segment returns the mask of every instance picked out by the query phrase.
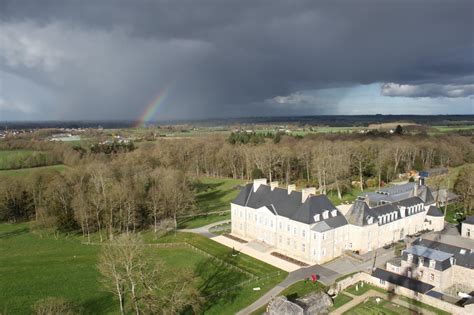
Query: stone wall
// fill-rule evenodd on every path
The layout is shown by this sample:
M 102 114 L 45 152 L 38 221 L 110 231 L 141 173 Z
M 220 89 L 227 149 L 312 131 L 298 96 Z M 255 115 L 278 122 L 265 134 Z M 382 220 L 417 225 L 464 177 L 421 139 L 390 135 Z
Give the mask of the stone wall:
M 350 286 L 359 282 L 362 281 L 383 289 L 389 291 L 393 292 L 398 295 L 404 296 L 408 298 L 417 300 L 421 302 L 432 306 L 451 313 L 457 315 L 468 315 L 472 314 L 471 309 L 458 306 L 424 294 L 420 294 L 416 292 L 409 289 L 392 284 L 386 281 L 382 284 L 379 279 L 374 277 L 369 274 L 364 272 L 360 272 L 337 282 L 335 285 L 338 291 L 344 290 Z

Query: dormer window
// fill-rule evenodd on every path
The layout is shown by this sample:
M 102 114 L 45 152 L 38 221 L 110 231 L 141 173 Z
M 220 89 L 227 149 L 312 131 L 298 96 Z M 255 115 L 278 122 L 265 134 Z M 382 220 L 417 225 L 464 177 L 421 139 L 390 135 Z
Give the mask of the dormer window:
M 413 260 L 413 255 L 412 254 L 408 254 L 407 258 L 407 262 L 411 263 Z
M 419 265 L 422 266 L 424 262 L 424 258 L 423 257 L 419 257 Z
M 337 215 L 337 210 L 332 210 L 331 213 L 332 217 L 338 216 Z
M 323 213 L 323 219 L 328 219 L 329 215 L 329 211 L 327 210 L 326 209 Z
M 369 216 L 368 218 L 367 216 L 367 224 L 370 224 L 368 225 L 373 224 L 373 217 Z
M 320 214 L 316 214 L 315 216 L 314 214 L 314 221 L 316 222 L 320 221 Z

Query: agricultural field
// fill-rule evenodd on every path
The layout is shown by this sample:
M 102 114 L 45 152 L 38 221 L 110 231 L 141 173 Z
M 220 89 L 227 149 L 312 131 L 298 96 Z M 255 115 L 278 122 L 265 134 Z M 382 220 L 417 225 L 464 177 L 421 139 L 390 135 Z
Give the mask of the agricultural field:
M 431 127 L 437 130 L 437 131 L 445 133 L 448 132 L 452 132 L 468 130 L 474 130 L 474 125 L 470 124 L 472 125 L 445 125 L 433 126 Z
M 65 171 L 67 167 L 65 165 L 59 164 L 60 165 L 44 166 L 42 167 L 26 168 L 10 170 L 0 170 L 0 178 L 5 176 L 7 177 L 11 177 L 28 176 L 33 173 L 38 172 L 59 172 L 61 173 Z
M 23 150 L 0 150 L 0 170 L 10 170 L 14 169 L 29 168 L 50 165 L 59 164 L 59 159 L 50 152 L 45 151 Z
M 77 235 L 68 236 L 40 230 L 31 230 L 28 223 L 20 224 L 0 224 L 0 299 L 0 309 L 7 314 L 18 314 L 31 313 L 33 303 L 49 296 L 62 297 L 73 302 L 83 309 L 84 313 L 105 314 L 113 314 L 118 312 L 118 303 L 113 295 L 102 288 L 100 275 L 96 267 L 100 245 L 87 245 L 82 243 L 83 239 Z M 147 256 L 162 263 L 162 268 L 171 276 L 184 269 L 191 269 L 196 275 L 196 279 L 191 284 L 196 286 L 205 300 L 203 307 L 206 314 L 221 314 L 227 312 L 234 313 L 257 299 L 284 278 L 287 273 L 243 254 L 233 257 L 229 248 L 201 236 L 187 233 L 173 234 L 157 239 L 149 232 L 143 236 L 147 243 L 175 243 L 184 242 L 195 246 L 191 247 L 170 244 L 164 248 L 151 245 L 147 248 Z M 260 287 L 261 291 L 254 291 L 253 287 Z

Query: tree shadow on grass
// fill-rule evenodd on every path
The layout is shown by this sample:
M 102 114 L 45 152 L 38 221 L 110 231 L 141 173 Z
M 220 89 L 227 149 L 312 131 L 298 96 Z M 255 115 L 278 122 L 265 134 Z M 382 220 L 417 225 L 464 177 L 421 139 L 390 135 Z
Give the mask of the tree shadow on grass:
M 112 294 L 106 292 L 102 292 L 93 298 L 87 300 L 81 304 L 83 314 L 96 314 L 101 313 L 105 314 L 110 313 L 118 313 L 118 308 L 119 303 Z
M 30 230 L 26 227 L 21 227 L 23 228 L 19 228 L 12 231 L 0 233 L 0 239 L 4 239 L 17 236 L 28 233 L 29 231 Z
M 235 300 L 235 299 L 240 293 L 240 288 L 235 286 L 247 279 L 247 276 L 236 270 L 224 265 L 218 260 L 214 258 L 210 258 L 203 261 L 196 266 L 195 274 L 196 273 L 202 281 L 200 284 L 198 289 L 201 295 L 204 299 L 204 303 L 202 307 L 202 312 L 208 310 L 211 306 L 222 303 L 229 303 Z

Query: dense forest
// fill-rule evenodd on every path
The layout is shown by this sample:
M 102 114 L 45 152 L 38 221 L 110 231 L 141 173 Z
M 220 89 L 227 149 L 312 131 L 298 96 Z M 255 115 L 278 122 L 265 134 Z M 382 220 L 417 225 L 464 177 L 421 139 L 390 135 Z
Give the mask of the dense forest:
M 400 173 L 436 167 L 451 167 L 474 162 L 474 142 L 472 137 L 456 135 L 428 136 L 392 135 L 382 137 L 353 135 L 314 135 L 303 137 L 295 137 L 278 134 L 278 136 L 257 136 L 258 140 L 253 141 L 252 137 L 234 136 L 228 137 L 214 136 L 174 139 L 161 139 L 151 142 L 142 142 L 121 147 L 112 143 L 113 149 L 85 144 L 78 145 L 52 144 L 32 139 L 10 140 L 2 143 L 3 148 L 17 148 L 53 152 L 56 160 L 60 160 L 68 168 L 62 173 L 36 171 L 26 176 L 8 178 L 0 182 L 0 221 L 14 221 L 34 219 L 39 224 L 66 230 L 81 230 L 85 237 L 96 231 L 104 239 L 113 237 L 114 233 L 154 227 L 155 231 L 176 225 L 176 217 L 195 212 L 194 192 L 196 180 L 201 176 L 236 178 L 246 180 L 263 177 L 284 184 L 295 183 L 299 186 L 316 186 L 320 193 L 335 193 L 340 198 L 353 188 L 363 190 L 372 187 L 378 187 L 398 178 Z M 473 169 L 468 167 L 460 176 L 456 188 L 466 202 L 466 210 L 472 209 Z

